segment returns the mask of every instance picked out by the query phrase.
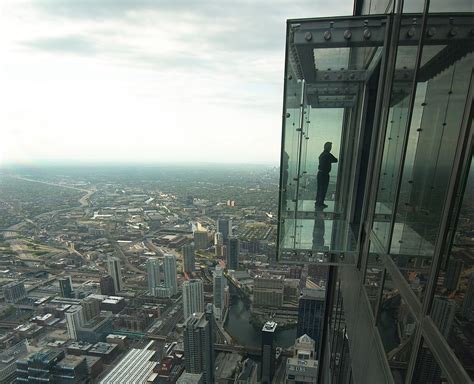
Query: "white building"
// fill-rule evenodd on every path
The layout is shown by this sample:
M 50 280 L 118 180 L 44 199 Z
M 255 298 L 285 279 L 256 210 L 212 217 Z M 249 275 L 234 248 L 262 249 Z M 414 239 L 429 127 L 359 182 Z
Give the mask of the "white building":
M 193 313 L 200 312 L 204 312 L 204 297 L 203 284 L 201 280 L 197 279 L 191 279 L 183 283 L 183 303 L 184 317 L 186 321 Z
M 84 323 L 83 310 L 82 306 L 78 305 L 72 305 L 65 313 L 66 323 L 67 327 L 68 335 L 71 339 L 77 340 L 77 328 L 81 326 Z
M 152 257 L 147 260 L 146 266 L 147 270 L 148 287 L 150 295 L 156 295 L 155 291 L 157 287 L 161 284 L 161 264 L 158 258 Z
M 305 334 L 296 339 L 294 349 L 294 356 L 287 359 L 286 374 L 287 379 L 286 383 L 290 384 L 299 383 L 317 383 L 318 362 L 315 358 L 315 341 Z
M 217 321 L 222 321 L 225 314 L 225 306 L 226 300 L 225 296 L 226 294 L 227 278 L 223 275 L 223 271 L 220 266 L 216 266 L 213 278 L 213 308 L 215 317 Z

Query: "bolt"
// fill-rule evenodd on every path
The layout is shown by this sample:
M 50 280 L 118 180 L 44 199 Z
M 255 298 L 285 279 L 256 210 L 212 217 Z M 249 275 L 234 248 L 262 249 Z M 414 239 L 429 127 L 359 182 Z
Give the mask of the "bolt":
M 286 117 L 289 118 L 290 117 L 290 113 L 286 113 Z
M 325 31 L 324 34 L 324 39 L 327 41 L 331 39 L 331 33 L 328 29 L 328 31 Z
M 308 31 L 308 32 L 305 33 L 304 37 L 306 41 L 311 41 L 312 39 L 312 33 Z
M 350 79 L 353 80 L 355 79 L 355 74 L 353 73 L 351 74 L 350 75 Z
M 369 39 L 371 38 L 371 31 L 367 28 L 365 28 L 363 33 L 364 39 L 368 40 Z
M 456 27 L 452 27 L 454 28 L 451 28 L 448 34 L 449 37 L 454 37 L 456 36 L 458 32 L 458 28 Z
M 292 80 L 293 76 L 292 78 L 292 75 L 289 75 L 288 78 L 288 80 Z
M 428 37 L 432 37 L 434 36 L 436 32 L 436 28 L 434 27 L 430 27 L 427 32 Z
M 411 26 L 407 32 L 407 36 L 410 38 L 412 38 L 415 34 L 415 27 L 412 26 L 412 28 Z
M 347 40 L 351 39 L 352 35 L 352 32 L 350 30 L 346 30 L 344 33 L 344 38 Z

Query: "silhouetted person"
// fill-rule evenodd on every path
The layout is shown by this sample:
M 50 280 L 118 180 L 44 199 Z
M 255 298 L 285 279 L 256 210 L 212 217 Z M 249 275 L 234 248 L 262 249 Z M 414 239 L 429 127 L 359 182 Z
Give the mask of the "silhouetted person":
M 324 145 L 324 150 L 319 157 L 319 162 L 317 178 L 317 187 L 316 202 L 315 204 L 316 208 L 325 208 L 328 206 L 324 202 L 326 195 L 330 178 L 331 164 L 338 161 L 330 152 L 332 148 L 332 143 L 327 141 Z

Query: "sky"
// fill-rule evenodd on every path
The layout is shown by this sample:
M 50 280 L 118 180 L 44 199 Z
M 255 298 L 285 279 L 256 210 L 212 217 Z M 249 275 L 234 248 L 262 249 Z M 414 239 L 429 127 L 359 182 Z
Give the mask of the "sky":
M 199 1 L 183 0 L 128 1 L 122 0 L 1 0 L 0 8 L 0 165 L 15 164 L 33 165 L 45 162 L 131 162 L 184 163 L 188 162 L 278 164 L 281 141 L 281 121 L 283 94 L 285 31 L 285 20 L 291 18 L 351 15 L 353 2 L 349 0 L 274 1 L 242 0 Z

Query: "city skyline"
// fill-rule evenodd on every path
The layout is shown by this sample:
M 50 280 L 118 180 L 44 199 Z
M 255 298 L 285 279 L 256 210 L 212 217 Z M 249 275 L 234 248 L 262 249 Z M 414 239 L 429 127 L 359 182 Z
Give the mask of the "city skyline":
M 29 2 L 3 2 L 0 6 L 0 41 L 4 49 L 0 57 L 0 99 L 4 100 L 0 118 L 0 124 L 3 128 L 0 149 L 0 165 L 15 163 L 30 165 L 42 162 L 147 162 L 279 163 L 284 40 L 284 19 L 301 17 L 318 9 L 324 15 L 350 14 L 353 8 L 350 1 L 326 3 L 309 1 L 296 5 L 286 1 L 253 3 L 242 1 L 223 3 L 161 2 L 80 2 L 48 1 L 39 3 Z

